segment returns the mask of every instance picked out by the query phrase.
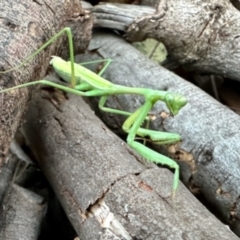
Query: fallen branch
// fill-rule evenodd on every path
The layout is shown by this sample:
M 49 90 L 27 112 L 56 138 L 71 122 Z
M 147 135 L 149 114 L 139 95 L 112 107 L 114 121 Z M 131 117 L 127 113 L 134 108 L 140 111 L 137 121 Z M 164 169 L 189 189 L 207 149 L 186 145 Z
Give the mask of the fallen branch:
M 96 19 L 95 22 L 96 26 L 107 27 L 113 29 L 118 29 L 126 32 L 126 38 L 130 41 L 141 41 L 147 38 L 154 38 L 162 42 L 167 48 L 170 58 L 182 66 L 189 70 L 201 73 L 211 73 L 240 81 L 240 69 L 239 65 L 240 57 L 239 53 L 240 51 L 239 39 L 240 31 L 240 14 L 230 1 L 222 0 L 203 1 L 193 0 L 163 0 L 159 1 L 148 1 L 147 4 L 153 5 L 157 4 L 157 8 L 142 6 L 118 4 L 110 4 L 108 3 L 95 6 L 92 11 Z
M 143 161 L 139 156 L 117 137 L 101 122 L 96 118 L 93 112 L 79 96 L 70 96 L 66 98 L 59 92 L 51 96 L 41 91 L 42 96 L 36 95 L 27 114 L 27 121 L 23 128 L 30 147 L 38 160 L 42 170 L 51 184 L 65 211 L 81 240 L 88 239 L 108 239 L 109 235 L 117 239 L 161 239 L 165 238 L 172 239 L 227 239 L 239 239 L 224 226 L 197 201 L 181 183 L 174 201 L 170 198 L 173 176 L 169 170 L 157 168 L 154 164 L 143 165 L 138 161 Z

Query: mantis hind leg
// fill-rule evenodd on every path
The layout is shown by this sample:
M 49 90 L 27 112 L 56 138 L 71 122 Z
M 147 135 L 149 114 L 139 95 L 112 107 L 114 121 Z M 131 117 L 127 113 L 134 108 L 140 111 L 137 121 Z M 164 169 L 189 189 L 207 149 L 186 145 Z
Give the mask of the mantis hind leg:
M 38 80 L 36 81 L 35 81 L 23 84 L 22 85 L 0 90 L 0 93 L 9 92 L 9 91 L 18 89 L 26 87 L 40 84 L 53 87 L 64 91 L 67 92 L 81 96 L 90 97 L 106 95 L 107 92 L 103 90 L 95 89 L 91 89 L 87 90 L 85 89 L 89 87 L 89 86 L 84 84 L 78 86 L 82 86 L 83 90 L 86 90 L 87 91 L 80 91 L 73 88 L 69 87 L 47 80 Z

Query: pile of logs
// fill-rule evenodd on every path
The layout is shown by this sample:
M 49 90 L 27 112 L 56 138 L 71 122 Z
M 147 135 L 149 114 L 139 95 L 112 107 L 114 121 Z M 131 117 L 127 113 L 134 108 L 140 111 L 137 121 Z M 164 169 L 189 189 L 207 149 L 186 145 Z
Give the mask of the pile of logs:
M 151 124 L 152 129 L 181 134 L 181 142 L 158 150 L 176 160 L 180 165 L 182 181 L 173 200 L 171 196 L 173 175 L 170 170 L 147 162 L 110 130 L 122 134 L 121 127 L 125 117 L 99 112 L 97 99 L 86 99 L 56 90 L 43 87 L 37 91 L 32 88 L 13 91 L 0 95 L 0 158 L 2 166 L 0 176 L 0 239 L 46 239 L 51 236 L 60 239 L 106 239 L 239 239 L 240 233 L 239 188 L 240 168 L 240 117 L 194 85 L 147 58 L 121 36 L 110 30 L 95 30 L 92 36 L 93 14 L 95 25 L 124 31 L 128 40 L 137 40 L 152 36 L 165 44 L 171 58 L 179 65 L 194 71 L 222 75 L 239 81 L 239 61 L 238 26 L 239 12 L 230 2 L 221 0 L 208 2 L 195 0 L 161 1 L 157 8 L 152 7 L 153 3 L 149 2 L 147 6 L 105 4 L 94 7 L 91 14 L 80 6 L 76 0 L 63 3 L 52 1 L 47 2 L 36 1 L 27 3 L 5 0 L 0 8 L 5 11 L 0 19 L 1 26 L 0 45 L 1 52 L 0 65 L 3 71 L 15 66 L 66 25 L 73 29 L 76 54 L 85 50 L 85 54 L 76 55 L 76 62 L 81 62 L 109 58 L 113 60 L 105 72 L 103 77 L 114 83 L 129 86 L 159 89 L 184 95 L 189 101 L 176 117 L 171 116 L 165 104 L 158 102 L 151 113 L 157 117 Z M 68 51 L 66 38 L 61 38 L 28 64 L 12 72 L 0 75 L 1 89 L 33 80 L 44 78 L 52 55 L 58 55 L 66 58 Z M 113 96 L 107 103 L 107 106 L 132 112 L 142 104 L 143 99 L 133 95 Z M 20 149 L 15 141 L 10 145 L 20 125 L 31 159 Z M 196 199 L 193 193 L 200 193 L 209 208 L 215 215 Z M 93 72 L 99 68 L 99 64 L 91 65 Z

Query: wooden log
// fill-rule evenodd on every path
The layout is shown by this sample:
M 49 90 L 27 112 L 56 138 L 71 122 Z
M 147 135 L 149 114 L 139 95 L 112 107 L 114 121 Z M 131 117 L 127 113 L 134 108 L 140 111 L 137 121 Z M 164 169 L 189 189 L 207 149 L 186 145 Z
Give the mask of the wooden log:
M 202 73 L 211 73 L 240 81 L 240 69 L 239 65 L 240 51 L 239 37 L 240 29 L 240 12 L 232 5 L 231 1 L 219 0 L 206 1 L 190 0 L 154 0 L 144 2 L 155 7 L 118 4 L 110 4 L 108 3 L 95 6 L 92 11 L 96 18 L 95 25 L 125 31 L 127 40 L 132 41 L 141 41 L 147 38 L 154 38 L 162 42 L 166 47 L 169 54 L 169 58 L 190 71 Z
M 74 30 L 75 50 L 78 52 L 84 50 L 88 44 L 91 34 L 92 21 L 87 12 L 80 7 L 78 0 L 60 1 L 51 0 L 47 1 L 30 1 L 2 0 L 0 8 L 1 12 L 0 21 L 0 70 L 4 71 L 16 66 L 35 51 L 43 44 L 63 28 L 70 25 Z M 23 114 L 28 104 L 31 88 L 0 94 L 0 169 L 7 155 L 10 143 L 17 129 L 21 122 Z M 44 78 L 52 55 L 56 55 L 67 56 L 68 52 L 66 37 L 57 40 L 43 52 L 37 56 L 29 63 L 19 69 L 5 74 L 0 73 L 0 88 L 7 88 L 19 84 L 25 83 L 34 80 Z
M 240 236 L 239 213 L 238 209 L 240 208 L 239 202 L 240 188 L 239 184 L 240 168 L 239 155 L 240 157 L 240 117 L 235 113 L 224 106 L 195 86 L 160 66 L 156 63 L 151 61 L 132 46 L 118 36 L 110 33 L 99 32 L 95 34 L 89 46 L 89 53 L 84 54 L 77 61 L 81 62 L 108 58 L 113 60 L 103 76 L 110 81 L 120 85 L 164 90 L 181 94 L 187 98 L 188 104 L 181 110 L 177 116 L 173 117 L 168 114 L 169 112 L 164 103 L 158 103 L 152 111 L 152 115 L 156 116 L 156 120 L 151 123 L 151 128 L 160 131 L 174 132 L 180 134 L 182 139 L 181 143 L 167 147 L 170 155 L 170 156 L 178 161 L 181 170 L 182 180 L 193 192 L 202 193 L 207 200 L 217 211 L 224 221 L 228 223 L 233 230 Z M 108 102 L 107 106 L 114 108 L 132 112 L 145 101 L 135 95 L 113 96 Z M 117 115 L 97 111 L 98 113 L 111 128 L 115 130 L 121 129 L 122 124 L 125 118 Z M 162 148 L 162 153 L 167 154 L 166 148 Z M 97 66 L 93 66 L 92 70 L 96 69 Z
M 45 92 L 41 91 L 35 98 L 27 114 L 27 121 L 24 125 L 24 133 L 44 173 L 51 184 L 65 211 L 81 240 L 88 239 L 113 239 L 180 239 L 234 239 L 239 239 L 235 235 L 200 204 L 181 183 L 176 198 L 172 202 L 171 193 L 173 175 L 168 169 L 160 169 L 153 164 L 147 163 L 114 134 L 96 117 L 94 113 L 79 96 L 63 95 L 59 93 L 50 96 Z
M 15 239 L 30 239 L 32 240 L 37 239 L 40 231 L 41 223 L 43 217 L 46 211 L 46 206 L 43 201 L 42 197 L 34 193 L 15 184 L 11 184 L 6 193 L 3 200 L 2 207 L 0 214 L 0 239 L 8 240 Z
M 0 235 L 1 239 L 46 239 L 53 235 L 56 238 L 69 239 L 73 239 L 76 235 L 59 202 L 55 195 L 53 193 L 46 181 L 38 166 L 31 161 L 29 157 L 25 154 L 16 141 L 11 143 L 8 159 L 2 169 L 0 176 L 0 200 L 1 206 L 0 206 L 1 223 L 3 226 L 0 230 Z M 26 227 L 28 217 L 31 218 L 30 214 L 35 215 L 31 224 Z M 24 226 L 22 231 L 18 230 L 18 225 Z M 39 206 L 38 200 L 40 200 L 45 204 Z M 16 219 L 13 212 L 18 215 Z M 28 202 L 32 200 L 32 204 Z M 27 215 L 24 211 L 28 211 Z M 31 192 L 34 191 L 37 195 Z M 25 208 L 29 205 L 30 204 L 29 208 Z M 15 200 L 17 196 L 18 201 Z M 14 208 L 10 205 L 13 204 Z
M 27 179 L 31 178 L 31 173 L 29 172 L 32 172 L 37 169 L 33 167 L 35 165 L 31 160 L 24 152 L 20 146 L 16 141 L 13 141 L 10 146 L 10 150 L 11 150 L 7 158 L 7 160 L 1 171 L 0 178 L 0 202 L 1 204 L 4 195 L 7 190 L 9 185 L 14 182 L 15 183 L 19 185 L 25 186 Z
M 11 154 L 7 162 L 2 169 L 0 176 L 0 202 L 1 204 L 4 195 L 8 187 L 9 183 L 11 183 L 13 179 L 14 173 L 15 170 L 18 162 L 18 158 L 15 156 Z

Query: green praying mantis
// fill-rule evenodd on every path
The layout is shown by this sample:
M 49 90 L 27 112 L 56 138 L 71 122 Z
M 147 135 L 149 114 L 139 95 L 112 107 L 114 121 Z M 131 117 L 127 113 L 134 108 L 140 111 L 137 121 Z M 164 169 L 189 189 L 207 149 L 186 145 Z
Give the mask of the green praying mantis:
M 136 136 L 145 139 L 147 138 L 155 144 L 170 144 L 180 141 L 180 134 L 162 132 L 151 130 L 141 127 L 142 123 L 147 119 L 149 112 L 157 101 L 164 101 L 172 114 L 176 115 L 182 107 L 186 105 L 187 101 L 185 97 L 181 95 L 172 93 L 165 91 L 155 90 L 143 88 L 135 88 L 114 84 L 101 77 L 102 74 L 110 63 L 110 59 L 102 70 L 97 74 L 78 64 L 74 63 L 74 56 L 72 34 L 70 28 L 65 28 L 53 37 L 34 53 L 23 61 L 21 64 L 9 70 L 0 73 L 4 73 L 12 71 L 24 65 L 38 54 L 50 44 L 63 34 L 66 33 L 68 37 L 69 47 L 70 61 L 65 61 L 59 57 L 54 56 L 50 62 L 57 74 L 66 82 L 70 84 L 70 86 L 63 85 L 47 80 L 40 80 L 31 82 L 5 89 L 0 90 L 0 93 L 2 93 L 29 86 L 39 84 L 46 85 L 60 89 L 64 91 L 86 97 L 91 97 L 100 96 L 99 107 L 102 111 L 110 113 L 125 115 L 127 118 L 121 127 L 127 134 L 127 143 L 142 156 L 149 161 L 161 164 L 166 165 L 174 170 L 173 191 L 173 197 L 178 187 L 179 179 L 179 166 L 175 161 L 149 148 L 142 143 L 136 141 Z M 125 111 L 110 108 L 105 106 L 108 97 L 116 94 L 132 94 L 144 96 L 144 104 L 132 113 Z

